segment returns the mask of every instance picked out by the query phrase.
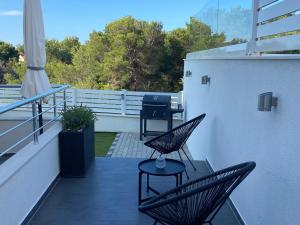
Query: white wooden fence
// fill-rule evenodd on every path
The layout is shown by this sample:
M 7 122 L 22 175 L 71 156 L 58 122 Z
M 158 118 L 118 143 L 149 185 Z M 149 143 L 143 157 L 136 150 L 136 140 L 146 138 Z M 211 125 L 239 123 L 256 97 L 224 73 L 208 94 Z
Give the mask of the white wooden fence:
M 82 89 L 71 89 L 73 97 L 74 102 L 71 103 L 74 105 L 84 105 L 92 108 L 95 113 L 100 114 L 105 114 L 128 115 L 139 115 L 142 105 L 142 99 L 145 94 L 152 95 L 170 95 L 172 100 L 172 107 L 178 107 L 178 104 L 182 104 L 182 92 L 176 93 L 171 93 L 149 92 L 145 92 L 125 91 L 127 90 L 119 91 L 92 90 Z
M 299 14 L 300 6 L 300 0 L 253 0 L 253 6 L 254 10 L 253 15 L 252 40 L 249 42 L 249 53 L 272 52 L 277 51 L 296 50 L 300 50 L 300 12 Z M 297 31 L 299 32 L 292 32 Z
M 77 105 L 82 105 L 86 106 L 90 108 L 98 115 L 102 115 L 139 116 L 142 105 L 142 99 L 145 94 L 152 95 L 170 95 L 172 100 L 172 107 L 177 108 L 179 104 L 183 104 L 183 92 L 175 93 L 147 92 L 139 92 L 122 90 L 122 91 L 101 90 L 81 89 L 69 89 L 65 92 L 68 100 L 67 103 L 68 106 Z M 13 103 L 21 99 L 20 92 L 20 88 L 16 87 L 12 88 L 0 87 L 0 107 L 4 105 Z M 46 110 L 53 104 L 53 97 L 48 98 L 48 104 L 43 104 L 43 109 Z M 63 93 L 56 93 L 56 102 L 61 102 L 63 98 Z M 27 111 L 31 110 L 31 106 L 29 105 L 17 110 Z M 183 117 L 180 113 L 174 116 L 179 119 Z

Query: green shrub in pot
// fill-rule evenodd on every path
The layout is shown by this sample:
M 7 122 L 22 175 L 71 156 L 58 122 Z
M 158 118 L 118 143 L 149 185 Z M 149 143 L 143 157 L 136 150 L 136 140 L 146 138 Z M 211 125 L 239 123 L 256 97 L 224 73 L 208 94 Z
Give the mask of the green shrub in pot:
M 60 161 L 61 176 L 66 177 L 84 177 L 88 169 L 94 160 L 95 158 L 94 133 L 94 122 L 96 118 L 95 114 L 88 107 L 82 106 L 73 106 L 68 108 L 62 112 L 62 119 L 63 131 L 59 135 Z
M 74 106 L 72 107 L 65 108 L 67 109 L 62 112 L 62 118 L 61 123 L 62 121 L 63 129 L 66 131 L 79 131 L 84 129 L 91 125 L 96 120 L 96 116 L 92 111 L 91 109 L 85 106 Z

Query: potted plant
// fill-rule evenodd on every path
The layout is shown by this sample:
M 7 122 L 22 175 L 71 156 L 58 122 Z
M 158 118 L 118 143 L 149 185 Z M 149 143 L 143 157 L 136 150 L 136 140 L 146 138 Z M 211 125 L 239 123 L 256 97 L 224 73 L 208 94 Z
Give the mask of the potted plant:
M 95 158 L 94 135 L 94 122 L 96 118 L 95 114 L 88 107 L 82 106 L 73 106 L 68 108 L 62 112 L 62 119 L 63 131 L 59 135 L 60 162 L 61 171 L 61 175 L 65 177 L 84 177 L 87 170 Z

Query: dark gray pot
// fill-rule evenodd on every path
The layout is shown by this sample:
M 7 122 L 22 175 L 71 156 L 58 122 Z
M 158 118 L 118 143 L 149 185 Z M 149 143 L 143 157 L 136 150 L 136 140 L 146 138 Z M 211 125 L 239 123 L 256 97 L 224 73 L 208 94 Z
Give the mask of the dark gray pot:
M 59 135 L 60 164 L 61 172 L 61 176 L 66 177 L 84 177 L 91 164 L 92 164 L 95 158 L 94 135 L 94 123 L 85 129 L 81 131 L 76 132 L 70 131 L 62 131 Z

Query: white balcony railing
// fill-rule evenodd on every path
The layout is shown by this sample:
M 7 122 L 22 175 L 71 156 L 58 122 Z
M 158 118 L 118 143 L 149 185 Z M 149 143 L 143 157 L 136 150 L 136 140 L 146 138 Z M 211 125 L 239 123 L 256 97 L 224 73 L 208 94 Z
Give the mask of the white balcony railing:
M 43 129 L 48 127 L 60 117 L 60 114 L 58 110 L 66 107 L 67 102 L 66 89 L 70 86 L 66 85 L 58 86 L 54 86 L 53 89 L 47 92 L 28 99 L 23 99 L 19 96 L 14 93 L 19 87 L 13 86 L 5 86 L 0 86 L 1 93 L 0 116 L 1 119 L 7 118 L 7 115 L 15 111 L 22 111 L 23 116 L 24 119 L 0 133 L 1 146 L 0 151 L 0 157 L 10 153 L 15 153 L 18 148 L 26 143 L 30 142 L 33 138 L 34 143 L 37 144 L 38 143 L 39 135 L 43 133 Z M 43 111 L 41 107 L 40 108 L 42 100 L 49 99 L 51 95 L 52 100 L 52 104 L 47 106 Z M 18 130 L 26 128 L 26 132 L 21 132 L 22 136 L 18 137 L 11 138 Z M 43 116 L 47 114 L 48 115 L 47 119 L 43 125 Z M 57 100 L 57 95 L 61 95 L 62 101 Z M 31 131 L 27 130 L 29 123 L 32 128 Z M 6 143 L 8 139 L 13 141 L 10 143 Z M 27 113 L 24 116 L 24 111 Z M 51 114 L 51 118 L 48 116 Z
M 66 89 L 66 102 L 67 106 L 78 105 L 83 105 L 88 107 L 92 109 L 98 116 L 102 115 L 129 116 L 139 116 L 142 105 L 142 99 L 145 94 L 152 95 L 170 95 L 172 102 L 172 107 L 176 108 L 183 103 L 183 92 L 174 93 L 156 92 L 143 92 L 120 90 L 122 91 L 102 90 L 80 89 Z M 6 86 L 0 86 L 0 106 L 2 106 L 13 103 L 20 99 L 21 99 L 20 92 L 20 88 L 17 86 L 12 86 L 9 88 Z M 52 96 L 49 96 L 48 104 L 44 104 L 43 108 L 49 112 L 53 113 L 53 108 L 54 100 Z M 15 111 L 31 112 L 31 106 L 23 106 L 15 109 Z M 63 99 L 63 93 L 56 93 L 56 100 L 58 101 Z M 182 118 L 181 114 L 173 115 L 178 119 Z M 58 106 L 58 110 L 63 106 Z

